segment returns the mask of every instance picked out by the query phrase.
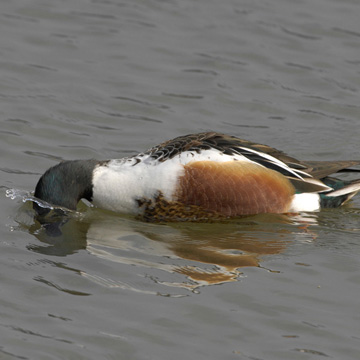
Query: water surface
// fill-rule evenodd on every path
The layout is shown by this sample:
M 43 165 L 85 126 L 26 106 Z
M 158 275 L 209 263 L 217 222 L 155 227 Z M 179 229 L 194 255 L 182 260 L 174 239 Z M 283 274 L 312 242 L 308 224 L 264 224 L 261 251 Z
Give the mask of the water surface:
M 151 224 L 81 205 L 78 214 L 70 215 L 65 223 L 44 227 L 34 220 L 30 202 L 22 202 L 23 194 L 33 190 L 40 175 L 49 167 L 64 159 L 92 158 L 105 159 L 132 155 L 169 138 L 193 132 L 215 130 L 273 146 L 301 159 L 359 159 L 359 112 L 360 69 L 358 17 L 360 6 L 356 1 L 203 1 L 105 1 L 69 0 L 54 2 L 14 0 L 2 3 L 0 14 L 0 102 L 1 172 L 0 194 L 1 234 L 0 359 L 264 359 L 356 359 L 360 357 L 359 295 L 360 273 L 360 197 L 344 208 L 297 216 L 263 215 L 217 224 Z M 18 191 L 14 200 L 5 196 L 8 189 Z

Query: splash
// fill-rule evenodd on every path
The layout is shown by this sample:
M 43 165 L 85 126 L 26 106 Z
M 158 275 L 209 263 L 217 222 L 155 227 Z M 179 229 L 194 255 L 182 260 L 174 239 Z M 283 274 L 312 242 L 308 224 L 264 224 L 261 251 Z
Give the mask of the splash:
M 55 207 L 48 203 L 42 200 L 35 197 L 31 192 L 19 189 L 9 189 L 7 190 L 6 191 L 6 197 L 10 198 L 12 200 L 20 200 L 24 203 L 29 202 L 33 202 L 37 203 L 40 207 L 47 208 L 53 210 Z
M 66 214 L 75 213 L 77 213 L 66 208 L 58 206 L 55 206 L 49 203 L 34 196 L 32 192 L 19 189 L 9 189 L 5 191 L 6 197 L 7 197 L 11 199 L 12 200 L 19 200 L 23 202 L 24 203 L 35 203 L 39 206 L 50 210 L 61 210 L 61 213 Z

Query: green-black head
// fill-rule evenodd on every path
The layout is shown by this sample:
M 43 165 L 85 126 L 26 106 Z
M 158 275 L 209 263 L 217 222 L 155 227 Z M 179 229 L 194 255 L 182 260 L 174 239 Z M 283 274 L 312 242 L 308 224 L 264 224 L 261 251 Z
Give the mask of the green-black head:
M 93 171 L 95 167 L 99 162 L 96 160 L 75 160 L 71 161 L 64 161 L 47 170 L 42 176 L 38 182 L 35 189 L 35 197 L 52 205 L 57 206 L 64 207 L 71 210 L 75 210 L 80 199 L 86 199 L 91 202 L 93 195 L 93 188 L 92 181 Z M 38 215 L 46 215 L 50 210 L 50 208 L 42 207 L 34 201 L 33 206 Z

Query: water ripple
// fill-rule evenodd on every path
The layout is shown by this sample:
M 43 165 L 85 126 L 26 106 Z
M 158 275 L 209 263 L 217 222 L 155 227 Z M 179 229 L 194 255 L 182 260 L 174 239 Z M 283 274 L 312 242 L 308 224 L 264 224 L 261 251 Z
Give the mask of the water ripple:
M 153 107 L 161 109 L 166 109 L 166 110 L 171 108 L 170 106 L 162 104 L 153 103 L 142 100 L 140 100 L 132 98 L 120 96 L 114 96 L 113 98 L 115 99 L 132 102 L 137 103 L 144 106 Z
M 338 32 L 348 35 L 354 36 L 356 37 L 360 37 L 360 33 L 352 30 L 342 29 L 344 28 L 333 27 L 332 30 Z
M 65 160 L 61 157 L 53 155 L 40 152 L 35 151 L 31 151 L 27 150 L 23 152 L 25 154 L 37 157 L 49 159 L 57 161 L 62 161 Z
M 280 27 L 281 30 L 285 33 L 302 39 L 311 40 L 319 40 L 322 38 L 316 36 L 304 34 L 302 33 L 296 32 L 285 27 Z
M 138 115 L 128 114 L 114 113 L 101 110 L 97 110 L 100 112 L 109 116 L 114 117 L 125 118 L 129 119 L 145 121 L 149 122 L 162 123 L 162 121 L 160 120 L 144 116 Z
M 204 97 L 205 96 L 198 95 L 180 94 L 173 93 L 169 93 L 163 92 L 162 95 L 171 97 L 187 99 L 195 99 L 193 100 L 203 99 Z
M 0 171 L 7 173 L 13 174 L 26 175 L 42 175 L 39 173 L 29 171 L 25 171 L 16 169 L 6 168 L 0 168 Z

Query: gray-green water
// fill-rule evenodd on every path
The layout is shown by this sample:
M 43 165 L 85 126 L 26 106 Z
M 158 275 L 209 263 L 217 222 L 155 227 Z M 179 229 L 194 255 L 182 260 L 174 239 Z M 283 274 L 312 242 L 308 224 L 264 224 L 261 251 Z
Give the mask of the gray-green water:
M 212 129 L 274 146 L 300 159 L 360 159 L 359 131 L 360 51 L 359 2 L 338 0 L 292 1 L 179 0 L 167 1 L 10 0 L 1 2 L 0 11 L 0 152 L 0 222 L 0 359 L 237 359 L 246 360 L 331 359 L 352 360 L 360 358 L 360 196 L 344 208 L 295 217 L 269 215 L 253 217 L 225 224 L 149 224 L 82 206 L 80 215 L 71 218 L 58 236 L 34 222 L 30 204 L 5 197 L 8 189 L 32 191 L 40 175 L 49 167 L 62 159 L 93 158 L 105 159 L 127 156 L 178 135 Z

